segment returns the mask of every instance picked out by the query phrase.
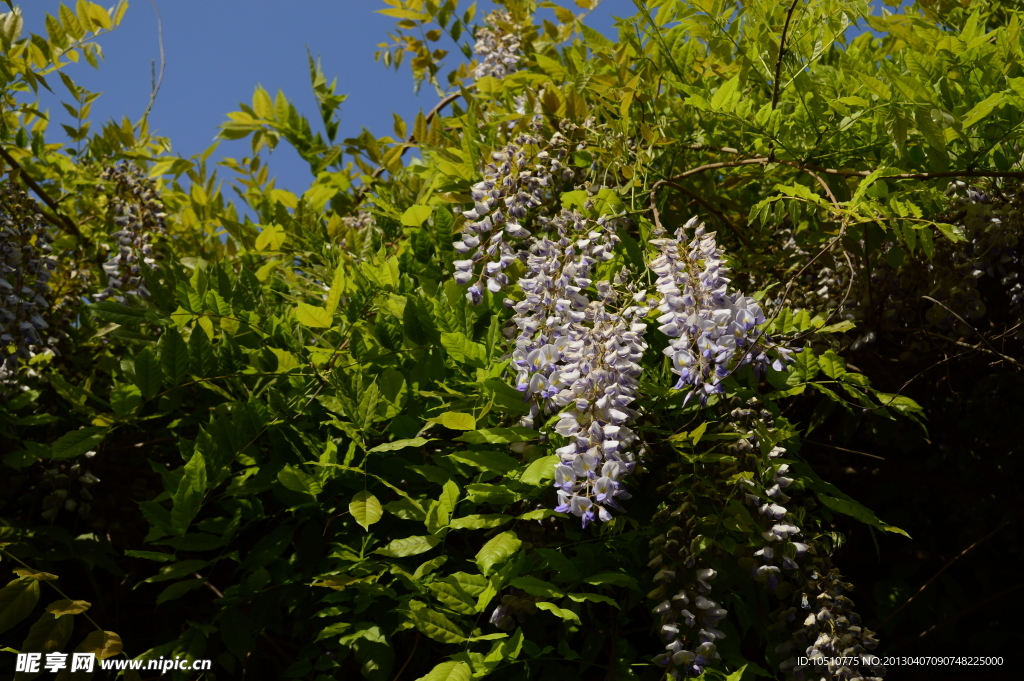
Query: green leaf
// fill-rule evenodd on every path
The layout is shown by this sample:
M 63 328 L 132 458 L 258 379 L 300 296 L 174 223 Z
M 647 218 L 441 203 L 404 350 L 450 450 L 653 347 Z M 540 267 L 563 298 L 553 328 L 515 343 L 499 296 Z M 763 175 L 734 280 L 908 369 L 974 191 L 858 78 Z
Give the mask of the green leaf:
M 632 577 L 623 573 L 613 572 L 603 572 L 587 578 L 586 583 L 594 585 L 603 585 L 624 586 L 636 591 L 640 590 L 637 581 Z
M 854 518 L 866 524 L 888 532 L 901 534 L 911 538 L 904 530 L 884 523 L 870 510 L 843 492 L 837 487 L 821 479 L 808 465 L 801 462 L 791 464 L 797 476 L 810 481 L 810 487 L 815 493 L 822 505 L 832 510 Z
M 112 408 L 119 416 L 127 416 L 142 404 L 142 395 L 140 389 L 135 385 L 123 384 L 116 387 L 111 393 L 110 402 Z
M 996 108 L 1003 105 L 1006 100 L 1006 93 L 996 93 L 991 95 L 971 109 L 964 117 L 961 124 L 964 129 L 971 127 L 989 115 Z
M 541 434 L 536 431 L 521 427 L 513 427 L 511 428 L 497 428 L 481 429 L 465 433 L 453 439 L 472 444 L 505 444 L 529 441 L 537 438 Z
M 332 324 L 332 316 L 326 308 L 315 306 L 300 302 L 295 311 L 297 321 L 302 325 L 313 328 L 329 328 Z
M 315 477 L 303 471 L 298 467 L 290 465 L 285 465 L 278 473 L 277 480 L 286 488 L 293 491 L 313 496 L 314 498 L 322 492 L 322 487 Z
M 479 368 L 485 367 L 487 354 L 484 346 L 471 340 L 462 333 L 458 332 L 446 332 L 441 334 L 441 345 L 455 361 Z
M 502 525 L 513 519 L 513 516 L 501 514 L 480 514 L 476 515 L 470 515 L 450 521 L 449 526 L 453 529 L 491 529 Z
M 89 602 L 82 600 L 61 599 L 50 604 L 44 609 L 48 612 L 53 614 L 57 617 L 80 614 L 88 610 L 92 606 Z
M 401 222 L 403 226 L 419 227 L 432 215 L 433 210 L 430 206 L 420 205 L 413 205 L 405 211 L 401 217 Z
M 369 452 L 386 452 L 395 451 L 406 448 L 420 447 L 435 440 L 418 437 L 416 438 L 396 440 L 392 442 L 379 445 L 370 449 Z
M 821 369 L 829 378 L 837 379 L 844 374 L 847 373 L 845 361 L 837 354 L 833 350 L 829 350 L 817 357 Z
M 122 653 L 123 647 L 122 641 L 119 635 L 111 631 L 93 630 L 74 651 L 81 653 L 92 653 L 99 660 L 104 660 Z M 67 673 L 67 680 L 73 678 L 66 667 L 54 680 L 66 681 L 60 678 Z
M 173 555 L 159 552 L 135 550 L 125 550 L 125 556 L 134 557 L 157 561 L 158 562 L 168 562 L 176 560 Z
M 191 373 L 196 376 L 207 378 L 216 375 L 216 358 L 211 340 L 201 326 L 197 324 L 191 334 L 188 345 L 189 363 Z
M 135 374 L 135 384 L 145 399 L 152 399 L 160 390 L 163 380 L 163 372 L 159 361 L 151 348 L 147 347 L 137 354 L 134 362 Z
M 387 545 L 380 549 L 374 550 L 374 553 L 393 558 L 411 556 L 427 552 L 436 546 L 441 542 L 441 538 L 434 536 L 412 536 L 407 538 L 393 540 Z
M 858 502 L 849 498 L 837 498 L 817 491 L 817 496 L 823 505 L 832 510 L 849 516 L 865 524 L 873 526 L 888 532 L 901 534 L 910 539 L 910 534 L 901 529 L 887 524 L 878 519 L 874 513 Z
M 33 579 L 17 579 L 8 583 L 0 592 L 0 633 L 8 631 L 29 615 L 34 608 L 40 597 L 40 581 Z
M 173 327 L 167 327 L 159 339 L 160 360 L 164 374 L 170 387 L 177 385 L 188 374 L 189 360 L 188 347 L 183 340 L 177 329 Z
M 88 427 L 68 432 L 51 445 L 49 458 L 56 460 L 70 459 L 84 454 L 96 448 L 104 438 L 108 429 L 101 427 Z
M 521 576 L 515 578 L 511 581 L 511 585 L 526 592 L 530 595 L 551 598 L 561 598 L 563 594 L 558 589 L 555 585 L 531 576 Z
M 548 611 L 566 621 L 569 621 L 577 625 L 581 624 L 579 617 L 576 613 L 571 610 L 560 608 L 549 602 L 537 602 L 536 607 L 540 610 Z
M 31 627 L 20 649 L 21 653 L 33 652 L 46 654 L 59 652 L 65 647 L 73 632 L 74 622 L 73 616 L 64 617 L 48 611 L 44 613 Z
M 522 483 L 535 486 L 554 478 L 554 471 L 560 460 L 558 455 L 551 455 L 537 459 L 532 462 L 526 469 L 520 479 Z
M 735 106 L 735 102 L 739 98 L 735 96 L 737 92 L 739 84 L 739 76 L 738 74 L 721 85 L 712 97 L 710 103 L 712 109 L 717 110 L 731 111 Z
M 842 333 L 856 328 L 856 324 L 854 322 L 847 320 L 842 321 L 831 325 L 825 326 L 817 330 L 818 333 Z
M 954 242 L 966 241 L 963 228 L 958 225 L 953 224 L 936 222 L 934 225 L 949 241 Z
M 442 614 L 415 601 L 411 601 L 410 619 L 418 630 L 430 638 L 443 643 L 462 643 L 465 639 L 464 634 L 458 626 Z
M 430 420 L 450 429 L 457 430 L 470 430 L 474 429 L 476 425 L 476 421 L 471 414 L 456 412 L 445 412 L 438 417 Z
M 122 303 L 111 300 L 108 300 L 90 305 L 89 308 L 95 316 L 104 321 L 111 322 L 125 326 L 138 326 L 145 321 L 146 315 L 144 311 L 130 307 Z
M 193 559 L 178 562 L 162 566 L 159 570 L 157 574 L 142 580 L 146 583 L 157 583 L 177 579 L 194 573 L 210 565 L 208 561 Z
M 207 483 L 206 465 L 201 451 L 197 448 L 193 453 L 192 458 L 184 465 L 184 473 L 172 498 L 173 504 L 170 515 L 172 531 L 178 535 L 184 535 L 201 506 Z
M 377 413 L 377 406 L 380 394 L 376 383 L 371 383 L 363 392 L 360 398 L 353 420 L 358 427 L 363 430 L 369 429 L 376 419 Z
M 464 451 L 448 455 L 450 460 L 471 465 L 481 470 L 494 472 L 502 475 L 516 468 L 519 464 L 510 456 L 501 452 L 489 451 L 478 452 Z
M 256 239 L 255 244 L 256 250 L 261 251 L 267 250 L 272 251 L 279 251 L 286 239 L 287 235 L 283 227 L 277 224 L 273 224 L 264 227 Z
M 570 599 L 576 602 L 597 602 L 609 604 L 618 609 L 621 609 L 620 604 L 610 597 L 598 594 L 588 593 L 570 593 L 567 594 Z
M 460 492 L 458 485 L 453 481 L 449 480 L 444 483 L 442 488 L 442 492 L 439 498 L 439 502 L 445 513 L 449 514 L 453 513 L 459 500 Z
M 418 678 L 416 681 L 472 681 L 472 669 L 466 662 L 458 661 L 447 661 L 437 665 L 426 675 Z
M 345 289 L 346 283 L 346 277 L 344 264 L 339 264 L 335 271 L 326 302 L 326 311 L 329 316 L 333 318 L 341 299 L 341 296 Z
M 204 585 L 207 580 L 203 578 L 195 578 L 193 579 L 180 581 L 166 587 L 156 598 L 156 605 L 179 598 L 187 593 Z
M 693 430 L 690 434 L 691 441 L 693 445 L 697 445 L 705 433 L 708 425 L 707 421 L 701 423 L 698 427 Z
M 506 531 L 490 539 L 479 551 L 476 555 L 475 560 L 481 571 L 485 576 L 489 574 L 494 566 L 507 560 L 519 549 L 522 543 L 513 531 Z
M 368 531 L 369 526 L 379 521 L 383 515 L 383 510 L 380 503 L 374 495 L 365 490 L 357 493 L 353 498 L 348 507 L 353 518 L 364 530 Z
M 463 615 L 471 615 L 475 613 L 476 599 L 455 583 L 447 580 L 445 581 L 435 581 L 430 584 L 429 587 L 435 598 L 448 608 Z

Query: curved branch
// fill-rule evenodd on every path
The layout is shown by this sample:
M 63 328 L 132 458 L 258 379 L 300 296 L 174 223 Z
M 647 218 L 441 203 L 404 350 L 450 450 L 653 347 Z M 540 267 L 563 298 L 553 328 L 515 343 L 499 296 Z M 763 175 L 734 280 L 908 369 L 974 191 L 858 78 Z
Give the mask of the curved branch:
M 425 117 L 425 122 L 429 124 L 436 115 L 445 107 L 456 99 L 460 97 L 462 93 L 454 93 L 447 96 L 438 103 Z M 401 158 L 410 147 L 415 145 L 417 141 L 414 134 L 410 133 L 404 141 L 402 150 L 398 156 Z M 385 170 L 384 166 L 378 166 L 370 176 L 376 178 L 380 177 Z
M 75 222 L 61 212 L 58 205 L 9 153 L 4 147 L 0 145 L 0 157 L 12 167 L 17 170 L 18 174 L 25 183 L 53 212 L 54 216 L 49 215 L 42 211 L 43 216 L 56 227 L 64 230 L 82 240 L 83 244 L 89 245 L 89 241 L 82 233 Z
M 791 20 L 799 0 L 793 0 L 787 12 L 785 21 L 780 39 L 779 49 L 774 72 L 773 85 L 771 101 L 771 110 L 776 111 L 781 91 L 781 78 L 782 64 L 785 53 L 785 44 L 790 25 Z M 774 141 L 769 142 L 769 158 L 774 159 L 775 154 L 774 145 Z
M 158 39 L 160 62 L 160 66 L 159 77 L 153 79 L 150 99 L 141 119 L 146 119 L 151 111 L 162 84 L 166 66 L 162 24 L 162 18 L 156 0 L 150 0 L 157 17 Z
M 771 102 L 771 109 L 774 111 L 777 107 L 780 94 L 781 71 L 783 58 L 785 54 L 785 44 L 791 20 L 799 0 L 793 0 L 787 12 L 786 18 L 780 40 L 780 45 L 775 67 L 774 75 L 773 90 Z
M 951 559 L 898 608 L 894 611 L 880 624 L 874 629 L 878 632 L 881 629 L 912 602 L 954 563 L 968 553 L 995 535 L 1011 523 L 1007 522 L 1001 525 L 987 535 L 972 544 Z M 941 625 L 936 625 L 933 629 Z
M 738 226 L 734 224 L 718 209 L 712 204 L 698 194 L 683 186 L 671 180 L 666 180 L 665 184 L 672 187 L 688 196 L 703 206 L 714 215 L 734 233 L 743 243 L 748 248 L 752 249 L 753 247 L 747 236 Z
M 954 311 L 941 302 L 929 296 L 921 296 L 921 298 L 927 300 L 940 306 L 964 324 L 973 330 L 980 338 L 983 343 L 988 346 L 988 350 L 979 346 L 969 346 L 995 355 L 1003 359 L 1020 368 L 1021 362 L 998 351 L 979 330 L 965 320 Z M 957 341 L 953 341 L 959 345 L 967 345 Z

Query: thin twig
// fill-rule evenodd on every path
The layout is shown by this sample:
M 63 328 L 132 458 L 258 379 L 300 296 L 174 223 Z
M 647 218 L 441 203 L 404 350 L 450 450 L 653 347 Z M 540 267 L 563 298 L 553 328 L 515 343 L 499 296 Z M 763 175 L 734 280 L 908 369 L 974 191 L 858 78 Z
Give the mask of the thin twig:
M 739 238 L 748 249 L 753 249 L 753 246 L 745 234 L 711 203 L 696 193 L 675 182 L 668 180 L 666 184 L 685 194 L 703 206 L 720 220 L 724 224 Z
M 1012 592 L 1024 587 L 1024 581 L 1017 584 L 974 604 L 966 609 L 934 625 L 919 635 L 919 639 L 925 637 L 935 630 L 957 619 L 962 616 L 979 608 Z
M 394 681 L 398 681 L 402 674 L 408 666 L 417 649 L 420 638 L 420 634 L 417 630 L 416 635 L 413 647 L 410 653 L 405 662 L 394 678 Z
M 0 554 L 6 555 L 10 559 L 18 563 L 26 569 L 35 573 L 44 571 L 37 570 L 26 563 L 16 556 L 0 548 Z M 53 583 L 53 580 L 36 580 L 45 583 L 65 599 L 70 601 L 73 600 L 63 591 Z M 94 626 L 97 631 L 105 631 L 89 614 L 82 612 L 85 619 Z
M 975 327 L 970 324 L 959 315 L 944 304 L 937 300 L 928 296 L 922 296 L 922 299 L 928 300 L 942 307 L 964 324 L 973 330 L 981 339 L 984 344 L 987 345 L 991 352 L 994 354 L 1020 368 L 1022 364 L 1017 360 L 1002 353 L 995 349 L 984 335 L 979 332 Z M 954 341 L 956 344 L 963 345 L 961 342 Z
M 799 0 L 793 0 L 787 12 L 783 30 L 781 35 L 778 55 L 775 66 L 773 88 L 771 102 L 771 110 L 776 111 L 781 89 L 781 74 L 783 58 L 785 54 L 785 44 L 791 20 L 794 12 Z M 774 158 L 774 144 L 771 143 L 769 154 L 769 158 Z
M 154 80 L 151 84 L 151 94 L 149 102 L 141 118 L 146 119 L 151 111 L 161 86 L 165 71 L 166 66 L 161 14 L 157 5 L 156 0 L 150 0 L 156 14 L 158 31 L 158 39 L 160 62 L 160 68 L 159 77 Z
M 810 175 L 822 186 L 831 202 L 838 212 L 841 208 L 841 207 L 830 187 L 820 175 L 805 167 L 801 168 L 801 170 Z
M 461 96 L 461 93 L 453 93 L 442 99 L 425 117 L 425 123 L 429 124 L 438 113 L 449 104 Z M 409 148 L 417 143 L 414 133 L 410 133 L 403 143 L 403 147 L 398 157 L 401 158 Z M 382 165 L 377 167 L 370 176 L 375 179 L 381 176 L 385 172 L 386 168 Z
M 224 598 L 224 594 L 205 578 L 200 573 L 196 572 L 193 576 L 196 578 L 204 580 L 204 585 L 209 589 L 219 598 Z
M 57 220 L 49 220 L 56 226 L 63 229 L 73 235 L 82 240 L 85 245 L 89 245 L 89 240 L 83 235 L 76 224 L 68 217 L 61 212 L 58 205 L 9 153 L 4 147 L 0 146 L 0 157 L 18 171 L 18 175 L 25 183 L 55 214 Z
M 880 624 L 874 630 L 880 630 L 911 603 L 954 563 L 972 550 L 992 537 L 1011 523 L 1008 520 L 984 537 L 975 542 L 951 559 L 909 598 Z M 933 629 L 941 625 L 936 625 Z
M 803 441 L 815 445 L 849 453 L 852 453 L 884 461 L 886 459 L 880 456 L 860 451 L 836 446 L 824 443 L 813 441 L 803 437 Z

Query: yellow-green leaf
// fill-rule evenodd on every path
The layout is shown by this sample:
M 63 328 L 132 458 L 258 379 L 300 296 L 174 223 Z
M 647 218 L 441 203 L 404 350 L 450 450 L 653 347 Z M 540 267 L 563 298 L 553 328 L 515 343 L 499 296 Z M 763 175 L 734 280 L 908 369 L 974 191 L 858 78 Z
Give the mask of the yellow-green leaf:
M 496 564 L 503 562 L 512 556 L 518 550 L 522 543 L 513 531 L 506 531 L 494 537 L 485 544 L 476 555 L 475 560 L 482 573 L 487 576 Z
M 51 613 L 58 617 L 65 615 L 74 615 L 83 613 L 92 606 L 89 602 L 82 600 L 63 599 L 52 603 L 46 607 L 46 611 Z
M 472 671 L 470 666 L 465 662 L 446 661 L 441 663 L 436 666 L 427 674 L 417 679 L 416 681 L 471 681 L 472 677 Z
M 473 430 L 477 423 L 471 414 L 456 412 L 444 412 L 434 421 L 447 428 L 455 430 Z
M 0 634 L 12 628 L 29 615 L 39 599 L 40 589 L 40 582 L 34 579 L 16 579 L 0 590 Z
M 281 248 L 286 239 L 286 232 L 282 226 L 276 224 L 266 225 L 257 237 L 255 244 L 256 249 L 261 251 L 266 250 L 277 251 Z
M 413 205 L 404 212 L 401 218 L 401 225 L 417 227 L 421 226 L 431 215 L 433 210 L 430 206 L 420 205 Z
M 326 302 L 326 310 L 329 315 L 333 316 L 337 309 L 346 284 L 346 278 L 343 265 L 339 265 L 335 271 Z
M 374 495 L 364 490 L 357 493 L 349 504 L 349 510 L 352 516 L 361 527 L 368 531 L 369 526 L 379 521 L 383 514 L 383 510 L 379 501 Z
M 329 328 L 332 324 L 332 315 L 324 308 L 300 302 L 296 309 L 296 318 L 300 324 L 313 328 Z

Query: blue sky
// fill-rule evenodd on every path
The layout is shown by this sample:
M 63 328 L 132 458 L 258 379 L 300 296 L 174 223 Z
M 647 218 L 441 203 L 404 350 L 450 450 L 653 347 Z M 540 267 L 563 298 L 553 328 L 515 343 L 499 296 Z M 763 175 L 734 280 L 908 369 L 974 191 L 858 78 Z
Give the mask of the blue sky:
M 219 126 L 240 102 L 250 102 L 255 85 L 260 84 L 273 95 L 280 88 L 312 122 L 318 119 L 309 83 L 307 49 L 321 58 L 325 76 L 338 79 L 337 92 L 350 96 L 342 106 L 339 138 L 354 137 L 365 127 L 378 136 L 392 134 L 392 111 L 411 122 L 418 110 L 431 110 L 438 98 L 433 88 L 426 84 L 416 96 L 408 66 L 396 72 L 373 60 L 378 43 L 385 42 L 394 20 L 374 11 L 387 6 L 379 0 L 157 0 L 163 23 L 166 71 L 159 95 L 150 117 L 151 129 L 171 139 L 174 153 L 186 156 L 202 153 L 213 141 Z M 94 129 L 109 118 L 137 120 L 149 102 L 152 62 L 159 59 L 156 11 L 148 0 L 133 0 L 121 26 L 100 41 L 106 58 L 97 71 L 83 62 L 67 67 L 68 74 L 86 88 L 104 93 L 92 106 Z M 269 167 L 279 186 L 302 192 L 312 179 L 307 165 L 283 142 L 272 155 Z M 586 22 L 603 33 L 613 35 L 613 16 L 630 16 L 636 11 L 632 0 L 604 0 Z M 42 33 L 44 12 L 56 14 L 60 0 L 33 0 L 22 3 L 27 30 Z M 46 96 L 41 104 L 51 112 L 54 140 L 61 134 L 58 123 L 72 123 L 58 99 L 70 101 L 56 77 L 51 84 L 61 97 Z M 239 158 L 249 155 L 249 140 L 222 142 L 212 160 L 227 156 Z M 488 2 L 479 2 L 478 18 L 493 6 Z M 462 0 L 460 10 L 470 5 Z
M 257 83 L 274 95 L 279 87 L 313 123 L 319 120 L 309 83 L 307 51 L 322 58 L 323 70 L 329 81 L 337 77 L 337 93 L 350 95 L 341 108 L 340 139 L 357 136 L 365 126 L 378 136 L 392 134 L 392 111 L 411 123 L 420 108 L 427 112 L 439 101 L 435 89 L 425 84 L 417 97 L 407 64 L 399 72 L 373 60 L 378 43 L 385 42 L 395 20 L 374 12 L 387 6 L 379 0 L 190 0 L 157 0 L 163 23 L 166 70 L 160 93 L 150 116 L 150 129 L 171 139 L 174 153 L 189 157 L 208 148 L 229 111 L 237 110 L 239 102 L 250 102 Z M 106 58 L 97 71 L 83 62 L 67 67 L 68 74 L 80 85 L 104 93 L 92 106 L 94 129 L 109 118 L 138 120 L 150 99 L 151 63 L 159 58 L 156 13 L 148 0 L 133 0 L 121 26 L 100 41 Z M 301 193 L 312 179 L 307 165 L 283 142 L 272 155 L 269 166 L 279 185 Z M 633 0 L 605 0 L 587 23 L 604 32 L 612 32 L 612 14 L 632 15 Z M 43 33 L 44 12 L 56 14 L 60 0 L 33 0 L 22 4 L 28 31 Z M 45 97 L 42 105 L 50 111 L 53 140 L 63 136 L 57 124 L 73 122 L 54 97 Z M 223 141 L 214 157 L 243 157 L 249 154 L 249 142 Z M 71 101 L 56 77 L 50 85 L 64 101 Z M 491 4 L 479 3 L 478 18 Z M 462 0 L 460 10 L 471 4 Z

